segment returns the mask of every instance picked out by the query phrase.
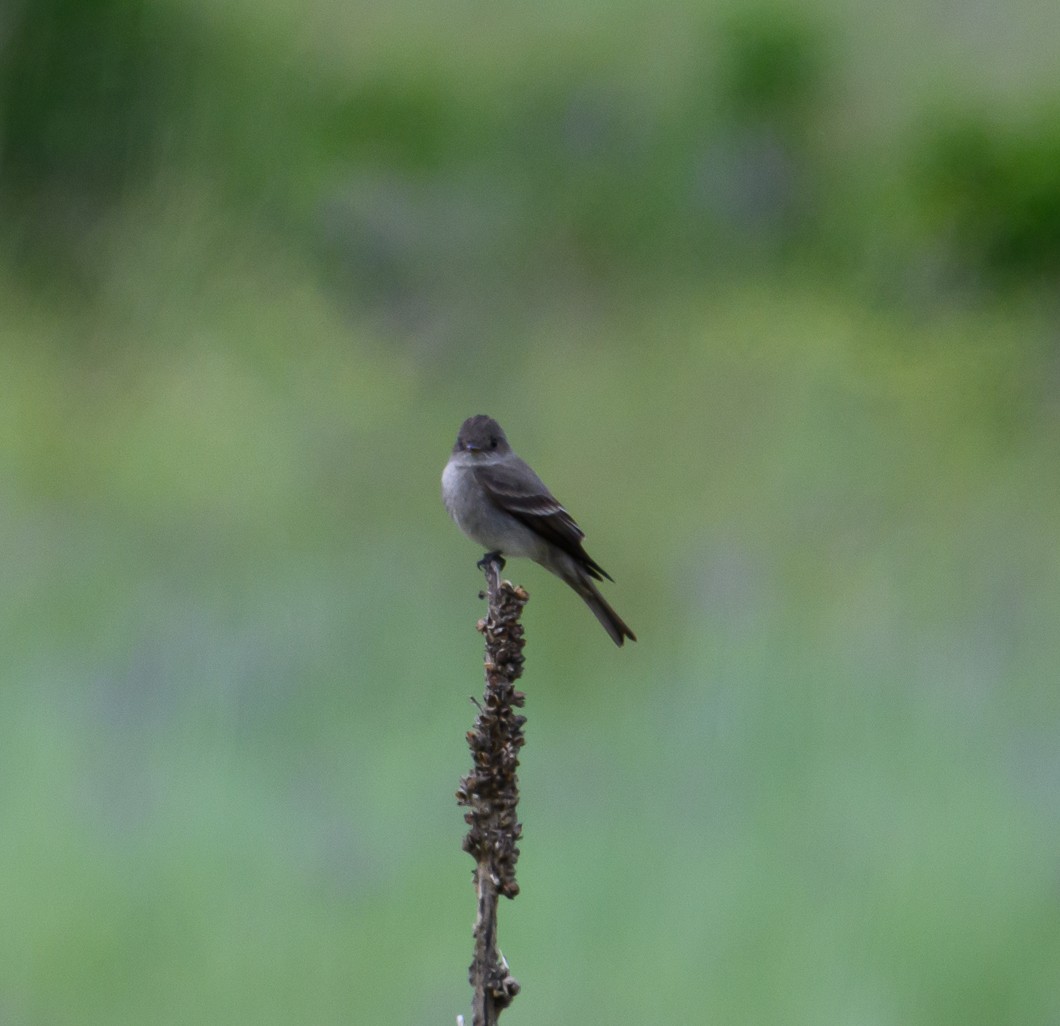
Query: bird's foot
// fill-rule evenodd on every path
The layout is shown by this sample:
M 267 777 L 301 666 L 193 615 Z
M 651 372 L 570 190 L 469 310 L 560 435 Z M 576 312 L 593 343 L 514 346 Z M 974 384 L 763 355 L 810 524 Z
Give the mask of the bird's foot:
M 489 563 L 495 563 L 501 572 L 505 568 L 506 562 L 502 556 L 500 551 L 491 551 L 484 554 L 484 556 L 477 562 L 476 566 L 480 569 L 485 569 Z

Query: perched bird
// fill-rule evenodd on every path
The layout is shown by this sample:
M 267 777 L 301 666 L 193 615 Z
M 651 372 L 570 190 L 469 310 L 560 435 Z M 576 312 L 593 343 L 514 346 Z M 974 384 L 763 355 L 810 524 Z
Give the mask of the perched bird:
M 497 556 L 528 557 L 565 581 L 586 603 L 618 647 L 628 638 L 635 641 L 635 635 L 603 598 L 594 582 L 612 577 L 586 553 L 582 545 L 583 531 L 530 467 L 513 452 L 500 425 L 487 415 L 473 415 L 463 423 L 442 477 L 442 497 L 449 515 L 468 537 L 488 550 L 486 558 Z

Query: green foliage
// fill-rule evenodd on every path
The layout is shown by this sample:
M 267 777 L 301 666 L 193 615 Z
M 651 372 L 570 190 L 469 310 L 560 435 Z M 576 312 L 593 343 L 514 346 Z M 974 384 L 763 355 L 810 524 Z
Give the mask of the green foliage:
M 723 25 L 719 44 L 721 67 L 719 90 L 721 102 L 738 120 L 763 121 L 792 125 L 815 120 L 815 109 L 821 101 L 825 78 L 834 61 L 826 57 L 827 48 L 823 32 L 815 27 L 805 12 L 779 5 L 735 9 Z
M 1054 110 L 1047 116 L 1020 124 L 998 124 L 966 116 L 953 119 L 928 137 L 922 158 L 922 188 L 935 214 L 935 226 L 951 244 L 953 262 L 1010 284 L 1021 280 L 1051 286 L 1060 272 L 1060 123 Z
M 161 35 L 174 27 L 159 21 L 155 7 L 146 0 L 45 0 L 15 5 L 9 15 L 0 83 L 0 136 L 3 140 L 4 178 L 26 186 L 62 181 L 81 190 L 102 189 L 108 193 L 141 170 L 164 123 L 158 115 L 171 109 L 171 92 L 177 81 L 174 64 L 167 59 L 174 41 Z
M 446 58 L 426 35 L 386 60 L 362 58 L 311 73 L 295 39 L 241 29 L 237 20 L 213 27 L 187 9 L 140 0 L 96 0 L 89 6 L 54 0 L 15 8 L 0 85 L 0 198 L 7 209 L 6 234 L 21 267 L 45 281 L 60 267 L 91 290 L 98 287 L 97 233 L 106 205 L 159 175 L 208 179 L 251 218 L 267 211 L 343 290 L 356 290 L 363 275 L 383 296 L 423 291 L 452 306 L 467 275 L 485 276 L 488 295 L 519 265 L 531 283 L 543 277 L 548 288 L 557 272 L 597 278 L 627 273 L 684 277 L 767 264 L 774 268 L 815 263 L 860 283 L 882 269 L 854 258 L 890 232 L 894 205 L 863 202 L 898 172 L 915 238 L 951 245 L 955 263 L 1038 284 L 1057 262 L 1056 134 L 1049 119 L 1023 130 L 994 128 L 995 121 L 947 116 L 923 143 L 896 137 L 884 169 L 859 163 L 859 150 L 876 142 L 835 119 L 850 78 L 835 25 L 826 14 L 770 3 L 704 13 L 683 12 L 684 30 L 660 69 L 649 54 L 626 60 L 627 35 L 583 33 L 580 44 L 549 50 L 530 33 L 527 60 L 487 63 L 486 50 Z M 483 200 L 478 217 L 463 209 L 467 195 Z M 467 263 L 467 253 L 486 249 L 487 260 Z M 453 221 L 472 226 L 472 238 L 453 228 Z

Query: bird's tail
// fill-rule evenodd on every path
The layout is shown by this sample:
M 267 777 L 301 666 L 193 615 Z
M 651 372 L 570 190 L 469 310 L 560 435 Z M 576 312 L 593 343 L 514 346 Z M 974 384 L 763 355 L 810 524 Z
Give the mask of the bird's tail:
M 636 636 L 603 597 L 593 581 L 586 573 L 580 572 L 575 582 L 568 578 L 568 582 L 585 602 L 619 648 L 623 645 L 625 638 L 636 641 Z

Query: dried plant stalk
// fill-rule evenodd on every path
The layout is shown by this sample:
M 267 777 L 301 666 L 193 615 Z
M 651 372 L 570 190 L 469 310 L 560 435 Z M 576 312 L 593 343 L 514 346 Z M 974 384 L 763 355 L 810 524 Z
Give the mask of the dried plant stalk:
M 517 818 L 519 752 L 524 743 L 523 727 L 527 719 L 514 710 L 523 707 L 526 697 L 513 686 L 522 673 L 524 637 L 519 618 L 528 598 L 525 590 L 499 578 L 504 562 L 497 556 L 489 553 L 480 564 L 487 580 L 488 615 L 477 626 L 485 638 L 485 689 L 473 729 L 466 734 L 473 761 L 472 772 L 462 779 L 457 793 L 458 804 L 467 808 L 464 821 L 470 826 L 462 846 L 476 861 L 474 876 L 477 898 L 473 960 L 468 970 L 473 992 L 473 1026 L 495 1026 L 501 1011 L 510 1004 L 520 989 L 497 945 L 497 897 L 515 898 L 519 890 L 515 873 L 522 827 Z

